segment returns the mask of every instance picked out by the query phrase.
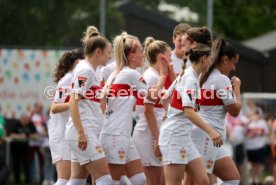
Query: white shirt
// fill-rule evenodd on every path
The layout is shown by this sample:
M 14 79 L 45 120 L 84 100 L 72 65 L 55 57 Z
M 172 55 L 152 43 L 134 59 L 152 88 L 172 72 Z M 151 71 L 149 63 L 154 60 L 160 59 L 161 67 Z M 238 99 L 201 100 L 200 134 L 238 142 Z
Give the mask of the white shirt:
M 230 79 L 225 75 L 221 73 L 218 69 L 214 69 L 203 86 L 201 90 L 200 109 L 199 113 L 202 118 L 224 138 L 225 141 L 226 137 L 226 132 L 225 117 L 227 112 L 225 106 L 236 103 L 236 99 L 234 95 L 232 85 Z
M 171 62 L 173 66 L 174 71 L 177 75 L 181 73 L 182 72 L 183 60 L 182 58 L 178 58 L 173 51 L 172 53 L 171 51 L 171 60 L 172 60 Z
M 256 150 L 261 148 L 265 146 L 266 144 L 266 136 L 269 132 L 269 129 L 265 120 L 261 119 L 260 119 L 256 121 L 252 121 L 248 126 L 247 131 L 248 134 L 253 134 L 254 136 L 254 133 L 262 132 L 265 134 L 261 136 L 260 135 L 252 137 L 247 137 L 245 141 L 245 148 L 248 150 Z
M 136 124 L 135 129 L 138 130 L 144 130 L 149 127 L 144 113 L 144 103 L 149 103 L 154 104 L 154 109 L 153 107 L 154 114 L 158 128 L 160 128 L 165 111 L 164 110 L 162 105 L 158 100 L 156 103 L 148 100 L 146 99 L 138 99 L 136 103 L 136 113 L 138 117 L 138 121 Z M 160 76 L 159 74 L 154 68 L 150 67 L 144 72 L 143 77 L 147 85 L 147 88 L 154 87 L 156 86 L 159 80 Z
M 114 61 L 101 68 L 102 75 L 103 77 L 103 81 L 106 82 L 111 73 L 115 71 L 116 67 L 116 62 Z
M 60 141 L 60 139 L 64 139 L 65 135 L 65 126 L 68 120 L 69 116 L 69 110 L 63 112 L 54 114 L 50 112 L 50 118 L 48 124 L 48 126 L 49 140 L 58 141 Z M 69 102 L 71 89 L 71 81 L 72 73 L 68 72 L 60 79 L 57 85 L 53 102 L 56 103 L 64 103 Z
M 172 136 L 176 142 L 180 143 L 187 142 L 187 143 L 191 141 L 191 131 L 193 123 L 189 119 L 184 116 L 183 110 L 185 107 L 189 107 L 194 108 L 196 112 L 198 108 L 199 88 L 199 82 L 197 73 L 191 68 L 185 70 L 185 74 L 181 77 L 180 82 L 177 83 L 172 95 L 171 102 L 168 109 L 168 116 L 167 120 L 163 123 L 161 127 L 161 131 L 166 134 L 162 134 L 164 136 L 159 138 L 159 145 L 166 145 L 170 140 Z
M 181 73 L 182 71 L 182 67 L 184 63 L 184 59 L 180 58 L 179 58 L 175 55 L 176 54 L 172 52 L 171 55 L 172 62 L 174 71 L 177 75 Z M 191 61 L 188 59 L 186 63 L 186 67 L 184 68 L 188 69 L 191 65 Z
M 241 115 L 241 114 L 236 117 L 231 116 L 229 113 L 226 115 L 225 122 L 226 126 L 227 126 L 229 131 L 230 131 L 233 138 L 232 137 L 231 143 L 236 146 L 242 144 L 244 142 L 245 136 L 245 125 L 248 121 L 248 120 L 245 116 Z
M 110 90 L 107 107 L 105 117 L 106 119 L 103 125 L 102 133 L 118 135 L 122 134 L 130 137 L 132 128 L 132 111 L 134 104 L 136 100 L 135 95 L 135 91 L 143 91 L 142 94 L 145 94 L 147 87 L 140 73 L 137 71 L 128 67 L 124 67 L 118 74 L 112 73 L 108 79 L 104 89 L 109 88 Z M 110 85 L 111 83 L 111 87 L 106 87 Z
M 73 72 L 73 78 L 72 80 L 73 84 L 72 93 L 82 95 L 82 98 L 79 100 L 78 105 L 80 116 L 81 121 L 84 131 L 89 139 L 89 135 L 95 134 L 98 135 L 101 128 L 101 125 L 103 121 L 103 114 L 100 107 L 100 102 L 99 97 L 101 92 L 100 83 L 100 77 L 98 73 L 94 69 L 92 65 L 86 60 L 81 60 L 76 66 Z M 71 140 L 77 140 L 77 132 L 70 114 L 69 120 L 66 125 L 66 139 Z

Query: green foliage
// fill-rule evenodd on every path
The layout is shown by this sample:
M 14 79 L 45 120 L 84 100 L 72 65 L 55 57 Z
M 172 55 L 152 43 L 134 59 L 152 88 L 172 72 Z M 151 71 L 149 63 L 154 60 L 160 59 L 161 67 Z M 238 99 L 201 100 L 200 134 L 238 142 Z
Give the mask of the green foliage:
M 214 25 L 215 31 L 219 33 L 236 39 L 245 40 L 254 37 L 276 29 L 276 0 L 251 0 L 253 1 L 246 0 L 242 1 L 238 0 L 227 1 L 229 0 L 216 0 L 214 6 Z
M 0 5 L 1 9 L 0 14 L 0 45 L 9 45 L 40 46 L 80 46 L 80 38 L 88 25 L 96 25 L 99 29 L 99 0 L 65 0 L 0 0 Z M 107 25 L 106 32 L 107 37 L 112 34 L 112 26 L 123 23 L 123 19 L 121 13 L 108 1 L 112 0 L 107 0 L 107 7 L 106 11 Z
M 99 0 L 17 0 L 0 0 L 0 45 L 13 46 L 27 46 L 31 47 L 42 46 L 80 46 L 80 39 L 84 31 L 88 25 L 94 25 L 99 27 Z M 245 40 L 276 29 L 276 0 L 214 0 L 214 31 L 219 34 L 239 40 Z M 109 39 L 114 35 L 114 31 L 120 25 L 125 23 L 122 15 L 114 5 L 114 2 L 118 2 L 121 0 L 106 0 L 106 35 Z M 206 25 L 206 12 L 207 0 L 166 0 L 167 3 L 175 4 L 183 7 L 188 6 L 194 12 L 199 13 L 199 19 L 198 23 L 189 23 L 195 26 L 199 26 Z M 147 9 L 157 12 L 157 7 L 161 0 L 135 0 L 136 3 L 142 5 Z
M 214 31 L 219 34 L 222 35 L 239 40 L 246 40 L 276 29 L 276 0 L 214 0 Z M 187 6 L 194 12 L 199 13 L 199 19 L 198 23 L 190 23 L 194 26 L 199 26 L 206 25 L 207 13 L 207 0 L 166 0 L 167 3 L 179 5 L 181 7 Z M 148 6 L 153 6 L 152 9 L 156 9 L 157 6 L 161 0 L 151 0 L 149 5 L 147 0 L 137 0 L 135 1 Z

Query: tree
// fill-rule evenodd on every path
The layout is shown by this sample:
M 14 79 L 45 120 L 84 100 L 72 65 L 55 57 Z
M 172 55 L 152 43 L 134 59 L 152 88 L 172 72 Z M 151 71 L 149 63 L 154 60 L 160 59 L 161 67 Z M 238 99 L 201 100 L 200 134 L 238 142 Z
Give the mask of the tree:
M 214 0 L 214 31 L 218 34 L 222 35 L 239 40 L 246 40 L 251 38 L 276 29 L 276 0 L 252 0 L 248 1 L 244 0 Z M 190 23 L 194 26 L 199 26 L 206 25 L 207 5 L 207 0 L 204 1 L 200 0 L 166 0 L 167 4 L 168 3 L 176 4 L 183 7 L 188 6 L 193 12 L 197 12 L 199 15 L 199 19 L 198 23 Z M 161 0 L 151 0 L 149 5 L 148 0 L 135 0 L 139 3 L 142 4 L 146 7 L 153 10 L 157 10 L 157 6 Z
M 1 9 L 0 14 L 0 26 L 1 24 L 0 35 L 1 45 L 24 46 L 52 46 L 80 46 L 80 39 L 84 31 L 88 25 L 92 25 L 99 26 L 99 1 L 73 0 L 26 0 L 22 1 L 14 0 L 0 0 L 0 5 Z M 112 35 L 112 26 L 123 23 L 122 15 L 118 11 L 111 3 L 107 3 L 107 23 L 107 36 Z
M 42 0 L 0 0 L 0 5 L 1 9 L 0 14 L 0 45 L 7 46 L 26 46 L 30 47 L 45 46 L 49 47 L 58 46 L 80 46 L 80 40 L 82 33 L 88 25 L 94 25 L 99 27 L 99 0 Z M 238 40 L 245 40 L 259 35 L 272 30 L 276 28 L 276 0 L 253 0 L 249 1 L 233 0 L 214 0 L 214 32 Z M 197 12 L 199 16 L 199 21 L 190 23 L 191 25 L 196 26 L 206 25 L 206 10 L 207 0 L 166 0 L 166 2 L 178 5 L 182 7 L 187 6 L 194 12 Z M 110 39 L 114 34 L 114 28 L 121 24 L 124 24 L 123 16 L 114 5 L 114 1 L 106 0 L 106 36 Z M 158 11 L 158 6 L 161 0 L 136 0 L 135 2 L 143 6 L 147 9 L 154 11 Z M 116 3 L 122 0 L 115 0 Z

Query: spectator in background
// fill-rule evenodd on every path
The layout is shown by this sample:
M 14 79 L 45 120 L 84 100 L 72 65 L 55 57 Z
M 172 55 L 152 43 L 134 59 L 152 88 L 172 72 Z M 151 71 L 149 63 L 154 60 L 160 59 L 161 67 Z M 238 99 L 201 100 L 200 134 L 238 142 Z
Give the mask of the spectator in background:
M 37 138 L 37 133 L 35 128 L 33 124 L 30 120 L 29 116 L 25 115 L 22 115 L 20 121 L 16 122 L 14 126 L 11 131 L 10 136 L 12 140 L 11 145 L 11 155 L 13 162 L 13 170 L 15 182 L 16 184 L 20 184 L 21 170 L 22 169 L 24 174 L 25 180 L 25 184 L 27 184 L 30 182 L 29 175 L 28 160 L 29 148 L 29 141 L 32 140 L 36 140 Z
M 44 140 L 42 144 L 41 150 L 45 160 L 44 161 L 44 179 L 42 185 L 51 185 L 55 184 L 54 179 L 55 168 L 53 164 L 52 165 L 52 160 L 51 153 L 49 145 L 48 125 L 46 123 L 46 131 L 47 131 L 44 136 Z M 49 115 L 50 111 L 50 109 L 47 110 L 47 115 Z M 46 119 L 49 120 L 49 118 Z
M 251 173 L 252 181 L 252 185 L 257 185 L 261 184 L 261 179 L 263 174 L 264 166 L 263 164 L 264 162 L 265 155 L 266 137 L 269 133 L 269 129 L 267 124 L 266 121 L 261 118 L 260 112 L 256 111 L 255 112 L 251 114 L 250 119 L 251 117 L 249 124 L 247 125 L 246 132 L 246 136 L 245 145 L 247 153 L 248 161 L 250 162 L 252 166 Z
M 258 107 L 255 102 L 254 100 L 250 99 L 247 101 L 247 106 L 245 108 L 245 115 L 250 118 L 250 117 L 254 115 L 256 111 L 258 111 L 261 118 L 265 117 L 264 116 L 264 114 L 262 108 Z
M 39 181 L 41 184 L 44 178 L 44 156 L 42 152 L 41 151 L 41 147 L 47 134 L 46 123 L 46 117 L 43 113 L 43 107 L 41 103 L 37 102 L 38 103 L 35 103 L 33 111 L 31 115 L 31 120 L 33 123 L 37 131 L 38 137 L 38 139 L 36 140 L 30 141 L 30 147 L 29 158 L 31 165 L 32 179 L 30 179 L 33 183 L 35 176 L 36 172 L 35 168 L 36 164 L 35 157 L 37 154 L 39 166 Z
M 228 137 L 233 147 L 234 154 L 233 156 L 241 178 L 243 177 L 243 165 L 245 157 L 244 141 L 245 137 L 244 138 L 245 131 L 245 127 L 249 120 L 244 116 L 241 114 L 240 114 L 236 117 L 234 117 L 229 114 L 227 114 L 225 120 L 225 121 L 227 128 Z M 243 179 L 241 179 L 241 182 L 243 182 Z

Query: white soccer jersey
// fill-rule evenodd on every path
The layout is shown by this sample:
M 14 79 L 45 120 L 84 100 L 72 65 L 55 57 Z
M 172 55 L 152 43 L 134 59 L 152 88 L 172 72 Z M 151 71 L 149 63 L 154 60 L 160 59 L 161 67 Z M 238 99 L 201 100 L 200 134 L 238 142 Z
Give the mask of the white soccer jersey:
M 79 112 L 84 131 L 88 138 L 92 135 L 99 135 L 99 130 L 103 121 L 103 114 L 100 107 L 100 100 L 99 98 L 101 91 L 99 74 L 95 71 L 92 65 L 86 60 L 81 60 L 76 66 L 73 72 L 73 78 L 72 80 L 73 84 L 72 93 L 82 95 L 78 103 Z M 78 140 L 78 135 L 71 116 L 70 116 L 66 126 L 66 140 Z
M 183 59 L 178 58 L 172 51 L 171 53 L 171 60 L 172 60 L 171 62 L 173 66 L 174 71 L 176 75 L 180 74 L 182 71 Z M 166 88 L 164 89 L 168 89 L 171 86 L 172 82 L 169 75 L 167 75 L 164 86 Z
M 105 121 L 103 125 L 102 133 L 112 134 L 114 135 L 118 135 L 122 134 L 130 137 L 132 128 L 132 110 L 136 99 L 135 95 L 137 91 L 142 91 L 142 94 L 145 94 L 147 87 L 140 73 L 135 70 L 128 67 L 124 67 L 117 75 L 111 74 L 106 84 L 112 84 L 110 88 L 108 87 L 110 91 L 108 99 L 108 105 L 106 111 L 105 117 Z
M 50 113 L 50 118 L 48 124 L 49 141 L 55 141 L 59 142 L 62 139 L 64 139 L 65 130 L 65 126 L 68 120 L 69 116 L 69 112 L 68 110 L 61 113 L 57 113 L 57 114 Z M 72 74 L 73 73 L 69 72 L 68 73 L 64 75 L 64 77 L 60 79 L 57 85 L 53 102 L 56 103 L 62 103 L 69 102 L 71 87 L 71 80 Z
M 221 73 L 218 69 L 214 69 L 207 80 L 203 85 L 201 89 L 200 109 L 199 113 L 202 118 L 213 128 L 220 133 L 220 134 L 224 140 L 226 139 L 225 118 L 227 112 L 225 106 L 236 103 L 236 99 L 233 90 L 231 82 L 229 78 L 225 75 Z
M 114 61 L 110 63 L 105 66 L 102 67 L 101 70 L 103 78 L 103 82 L 106 82 L 108 78 L 111 74 L 111 73 L 115 71 L 116 67 L 116 62 Z
M 188 107 L 193 107 L 196 112 L 198 108 L 199 88 L 199 82 L 197 73 L 192 68 L 188 68 L 190 69 L 186 69 L 184 75 L 181 77 L 180 82 L 178 82 L 174 90 L 169 107 L 168 112 L 168 117 L 164 124 L 162 124 L 160 136 L 159 141 L 159 145 L 166 146 L 169 142 L 177 144 L 187 142 L 187 143 L 191 142 L 191 134 L 192 124 L 189 119 L 184 116 L 183 112 L 183 108 Z
M 137 99 L 136 104 L 136 112 L 138 117 L 138 121 L 136 124 L 135 129 L 140 130 L 144 130 L 149 127 L 148 126 L 147 120 L 146 120 L 144 112 L 144 103 L 149 103 L 154 104 L 154 112 L 159 129 L 160 128 L 164 114 L 164 110 L 162 105 L 159 100 L 156 103 L 148 100 L 146 99 Z M 154 87 L 156 86 L 158 82 L 160 77 L 159 74 L 154 68 L 150 67 L 144 72 L 143 76 L 143 80 L 144 79 L 147 85 L 147 88 Z M 159 93 L 160 95 L 163 93 Z
M 182 71 L 183 60 L 182 58 L 178 58 L 172 51 L 171 56 L 171 58 L 172 62 L 171 62 L 173 66 L 174 71 L 176 74 L 180 74 Z

